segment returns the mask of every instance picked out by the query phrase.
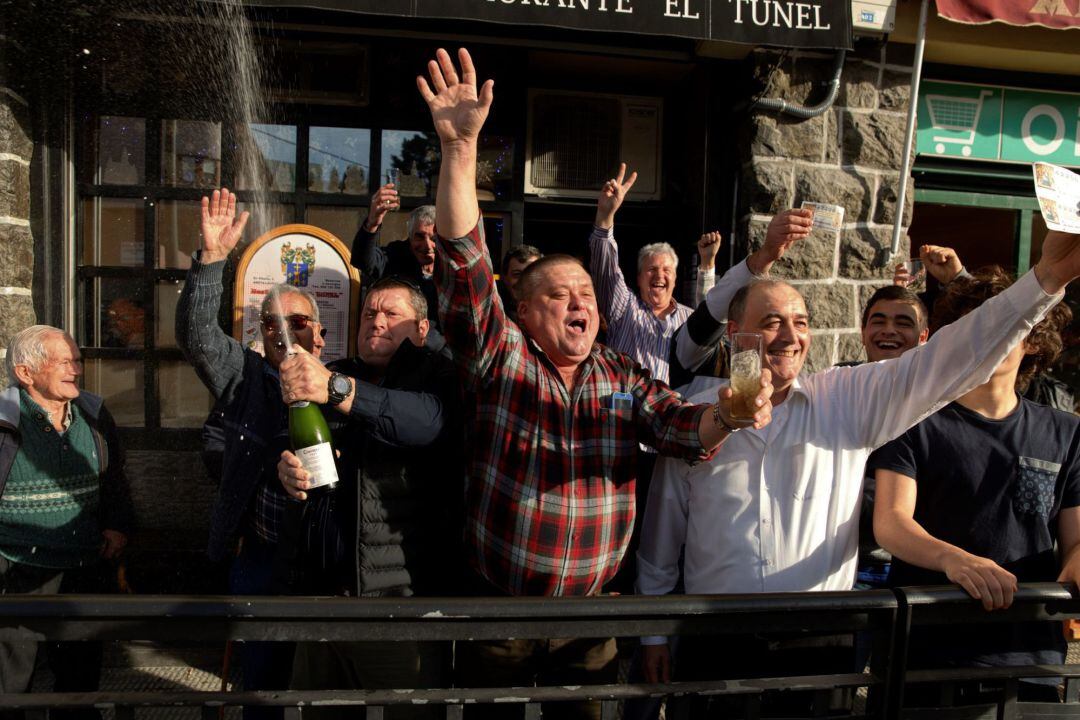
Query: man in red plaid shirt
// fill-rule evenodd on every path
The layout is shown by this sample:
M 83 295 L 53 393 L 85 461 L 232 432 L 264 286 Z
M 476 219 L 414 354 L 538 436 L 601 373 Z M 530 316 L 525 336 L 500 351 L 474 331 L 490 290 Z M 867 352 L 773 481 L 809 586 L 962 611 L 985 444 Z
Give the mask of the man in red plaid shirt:
M 476 395 L 476 409 L 471 431 L 471 462 L 466 494 L 466 541 L 481 593 L 506 595 L 581 596 L 597 594 L 618 568 L 634 526 L 637 443 L 643 441 L 664 455 L 702 461 L 739 426 L 730 416 L 730 390 L 724 388 L 714 405 L 688 405 L 663 383 L 654 380 L 629 357 L 594 343 L 599 323 L 592 280 L 579 261 L 567 255 L 549 255 L 528 266 L 517 287 L 519 326 L 508 319 L 495 288 L 476 196 L 477 139 L 493 100 L 493 81 L 488 80 L 477 93 L 476 74 L 468 52 L 461 49 L 461 79 L 444 49 L 428 65 L 432 85 L 418 77 L 418 86 L 431 111 L 443 151 L 436 206 L 437 244 L 435 275 L 444 332 L 469 391 Z M 549 684 L 589 684 L 615 681 L 615 641 L 614 640 L 522 640 L 463 644 L 458 651 L 459 681 L 470 687 L 531 685 L 536 677 Z M 753 426 L 762 427 L 770 421 L 772 387 L 765 371 Z M 545 717 L 599 717 L 599 705 L 544 708 Z M 496 710 L 506 718 L 506 707 L 476 709 Z

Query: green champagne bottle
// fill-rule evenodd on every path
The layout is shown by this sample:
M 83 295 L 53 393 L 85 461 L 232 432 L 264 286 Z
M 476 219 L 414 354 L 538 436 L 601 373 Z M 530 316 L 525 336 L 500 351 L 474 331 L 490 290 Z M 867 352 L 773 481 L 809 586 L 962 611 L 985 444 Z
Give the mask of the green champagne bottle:
M 317 404 L 302 401 L 291 404 L 289 408 L 289 431 L 290 443 L 294 452 L 300 460 L 304 468 L 310 475 L 311 486 L 306 492 L 310 495 L 332 491 L 336 486 L 338 479 L 330 431 L 322 412 Z

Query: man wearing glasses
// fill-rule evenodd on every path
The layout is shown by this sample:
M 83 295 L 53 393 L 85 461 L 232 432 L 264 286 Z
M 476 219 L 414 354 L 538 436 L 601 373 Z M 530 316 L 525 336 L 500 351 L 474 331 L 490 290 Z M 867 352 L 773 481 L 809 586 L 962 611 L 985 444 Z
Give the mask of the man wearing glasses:
M 176 312 L 176 338 L 186 357 L 217 401 L 224 429 L 221 483 L 211 518 L 208 554 L 216 562 L 231 554 L 238 538 L 241 542 L 230 572 L 229 591 L 236 595 L 269 594 L 277 542 L 282 525 L 287 497 L 277 479 L 276 462 L 288 443 L 287 407 L 282 400 L 278 371 L 289 350 L 282 323 L 288 324 L 288 336 L 317 358 L 325 344 L 317 305 L 311 295 L 288 284 L 274 287 L 263 302 L 260 328 L 265 355 L 246 348 L 223 331 L 217 321 L 223 288 L 222 279 L 225 261 L 242 236 L 248 213 L 236 217 L 236 198 L 225 188 L 202 200 L 202 247 L 196 252 Z M 291 669 L 292 645 L 283 643 L 245 643 L 241 656 L 246 689 L 286 689 Z M 244 708 L 245 717 L 282 717 L 280 708 Z

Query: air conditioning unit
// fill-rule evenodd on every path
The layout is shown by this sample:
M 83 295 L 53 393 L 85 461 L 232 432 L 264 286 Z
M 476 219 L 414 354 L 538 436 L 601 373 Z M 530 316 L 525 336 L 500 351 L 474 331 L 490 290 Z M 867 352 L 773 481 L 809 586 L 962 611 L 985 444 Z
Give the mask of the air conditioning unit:
M 639 177 L 627 197 L 636 200 L 658 200 L 661 196 L 662 98 L 580 93 L 531 89 L 529 98 L 525 176 L 525 193 L 542 197 L 563 198 L 595 198 L 604 182 L 615 176 L 620 162 L 626 162 L 629 172 L 636 171 Z

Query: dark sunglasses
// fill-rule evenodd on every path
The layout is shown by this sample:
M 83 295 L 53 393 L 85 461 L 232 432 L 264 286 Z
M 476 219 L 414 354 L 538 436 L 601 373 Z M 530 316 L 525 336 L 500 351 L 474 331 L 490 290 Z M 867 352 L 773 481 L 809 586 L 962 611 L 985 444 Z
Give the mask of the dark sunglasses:
M 290 330 L 295 333 L 302 332 L 315 323 L 311 317 L 301 314 L 292 314 L 285 317 L 287 323 Z M 277 316 L 271 315 L 264 315 L 261 319 L 261 323 L 267 332 L 277 334 L 280 330 L 280 320 Z M 320 328 L 319 333 L 320 337 L 325 338 L 327 332 L 327 328 Z

